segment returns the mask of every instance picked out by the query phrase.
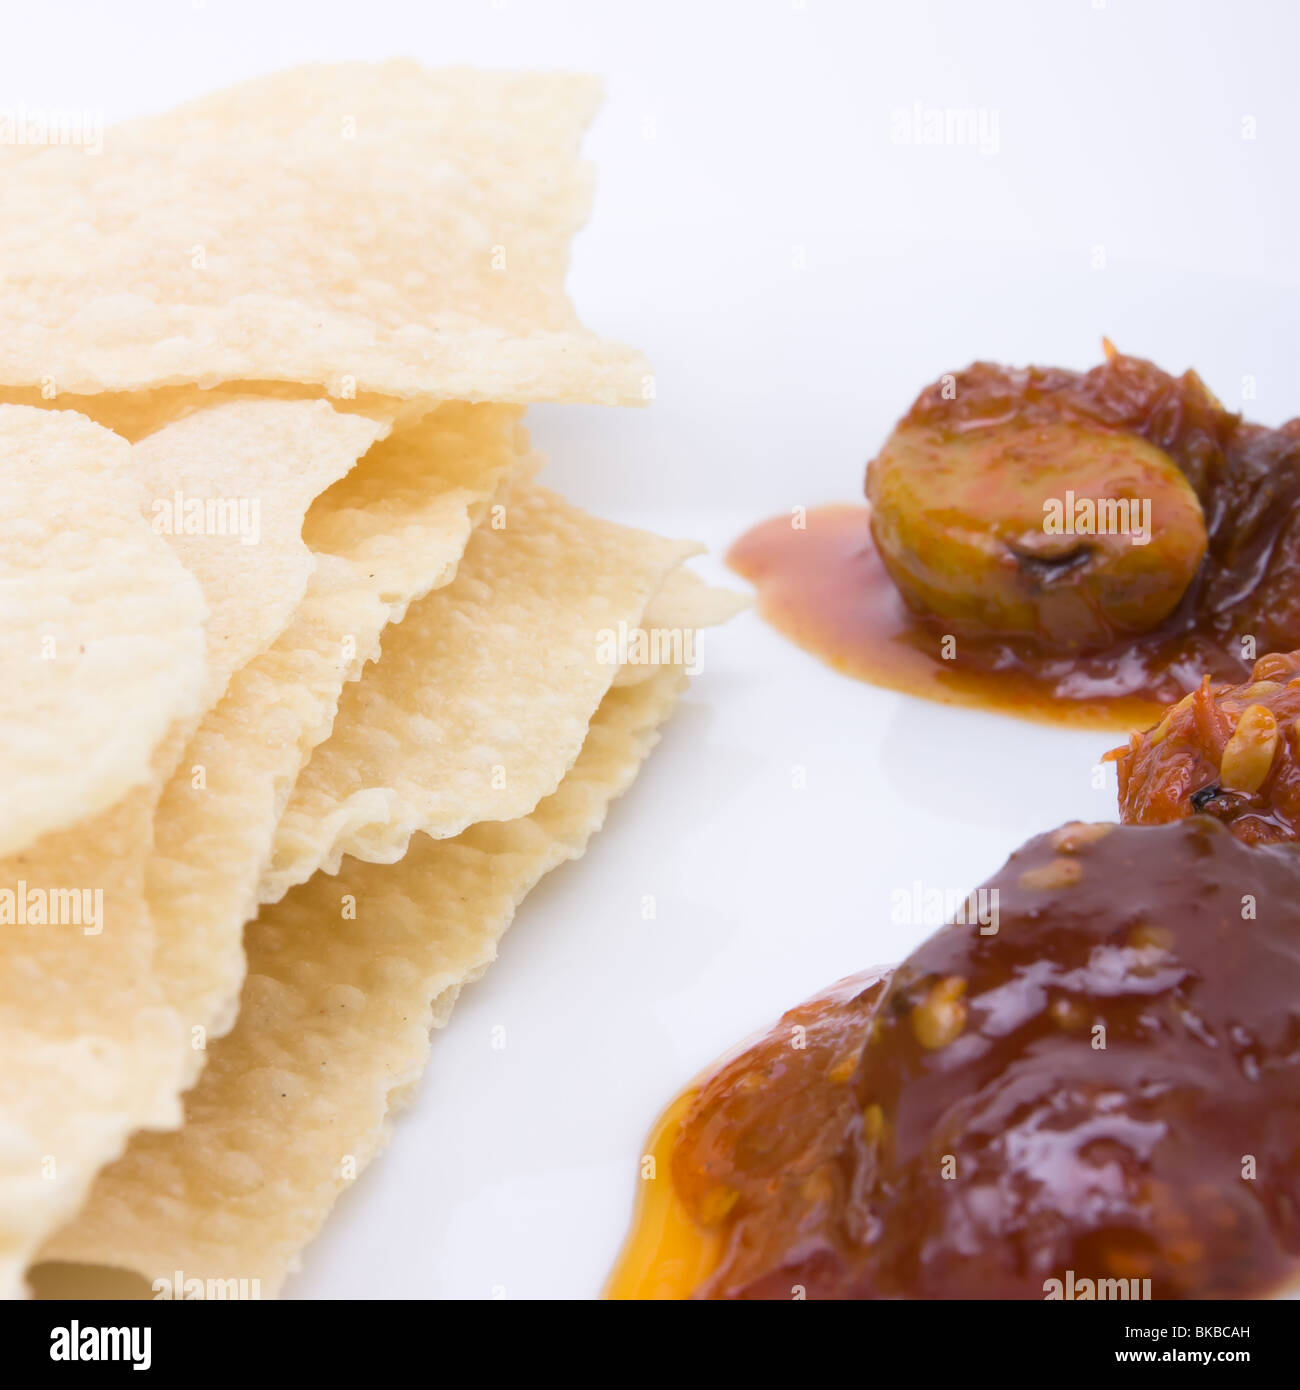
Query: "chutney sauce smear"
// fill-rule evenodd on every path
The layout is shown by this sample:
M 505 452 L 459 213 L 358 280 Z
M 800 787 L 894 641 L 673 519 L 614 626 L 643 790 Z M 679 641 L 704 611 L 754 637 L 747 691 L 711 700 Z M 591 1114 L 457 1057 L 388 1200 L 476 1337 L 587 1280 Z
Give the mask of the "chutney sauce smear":
M 1030 841 L 984 887 L 999 892 L 997 931 L 950 924 L 930 938 L 888 977 L 873 971 L 791 1011 L 765 1037 L 698 1084 L 660 1140 L 671 1166 L 671 1199 L 709 1245 L 688 1286 L 678 1280 L 676 1296 L 704 1298 L 1045 1298 L 1056 1280 L 1137 1280 L 1138 1298 L 1249 1297 L 1275 1291 L 1300 1270 L 1300 850 L 1290 845 L 1249 846 L 1205 816 L 1154 827 L 1070 825 Z M 653 1265 L 653 1244 L 632 1242 L 628 1252 Z

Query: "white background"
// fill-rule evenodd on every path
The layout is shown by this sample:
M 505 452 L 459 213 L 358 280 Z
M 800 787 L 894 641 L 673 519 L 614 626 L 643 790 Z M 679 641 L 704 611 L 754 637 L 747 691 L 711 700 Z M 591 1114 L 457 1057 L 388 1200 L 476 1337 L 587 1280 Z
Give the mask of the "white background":
M 601 177 L 593 220 L 576 242 L 570 288 L 591 327 L 646 349 L 656 368 L 660 398 L 650 412 L 551 407 L 532 412 L 535 435 L 553 459 L 549 480 L 575 499 L 618 518 L 702 538 L 718 553 L 748 523 L 790 506 L 857 497 L 865 461 L 923 383 L 976 357 L 1085 367 L 1099 359 L 1101 335 L 1174 371 L 1193 364 L 1226 403 L 1274 424 L 1300 411 L 1300 264 L 1297 260 L 1300 10 L 1282 0 L 1224 3 L 1058 0 L 835 4 L 824 0 L 381 3 L 125 3 L 7 6 L 0 103 L 102 108 L 108 120 L 155 110 L 244 77 L 303 61 L 412 55 L 426 62 L 583 69 L 605 75 L 609 100 L 587 143 Z M 1071 816 L 1112 818 L 1115 791 L 1091 785 L 1096 756 L 1112 741 L 906 700 L 832 675 L 748 615 L 710 639 L 703 672 L 642 776 L 583 861 L 556 874 L 525 905 L 492 972 L 464 996 L 388 1152 L 346 1196 L 288 1292 L 299 1297 L 586 1296 L 597 1294 L 626 1226 L 644 1134 L 661 1105 L 710 1058 L 836 976 L 904 953 L 921 933 L 889 925 L 890 892 L 916 881 L 964 890 L 988 876 L 1020 841 Z M 904 144 L 897 137 L 916 107 L 983 111 L 986 146 Z M 643 894 L 657 899 L 657 920 L 641 920 Z

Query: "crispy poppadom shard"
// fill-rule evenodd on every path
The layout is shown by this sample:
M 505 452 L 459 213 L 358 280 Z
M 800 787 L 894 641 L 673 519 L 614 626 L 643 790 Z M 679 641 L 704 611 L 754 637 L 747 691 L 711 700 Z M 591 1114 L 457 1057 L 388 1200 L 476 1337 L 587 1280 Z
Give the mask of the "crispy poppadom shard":
M 735 591 L 710 585 L 687 567 L 681 565 L 669 575 L 648 606 L 644 618 L 644 624 L 669 631 L 676 629 L 695 630 L 721 625 L 751 606 L 752 601 L 746 596 Z
M 557 791 L 518 821 L 477 824 L 452 840 L 416 836 L 405 859 L 393 866 L 346 860 L 338 877 L 318 876 L 263 913 L 247 932 L 250 968 L 235 1029 L 216 1044 L 200 1082 L 186 1099 L 186 1121 L 177 1133 L 138 1135 L 127 1157 L 101 1178 L 99 1201 L 81 1220 L 75 1251 L 54 1242 L 47 1255 L 137 1270 L 150 1281 L 184 1270 L 186 1277 L 259 1280 L 262 1297 L 275 1294 L 348 1182 L 383 1148 L 391 1111 L 408 1099 L 428 1059 L 430 1028 L 445 1024 L 459 991 L 488 967 L 520 901 L 544 873 L 582 854 L 613 799 L 632 782 L 686 680 L 680 670 L 665 669 L 635 686 L 609 692 L 593 720 L 580 756 Z
M 751 605 L 751 599 L 734 591 L 710 585 L 682 564 L 667 576 L 662 587 L 646 607 L 640 625 L 645 652 L 630 652 L 614 679 L 614 686 L 630 685 L 650 677 L 657 669 L 656 663 L 681 665 L 689 675 L 697 675 L 702 668 L 700 634 L 703 629 L 723 624 Z
M 0 507 L 6 522 L 0 533 L 0 643 L 5 653 L 4 680 L 0 684 L 0 855 L 14 853 L 44 835 L 103 812 L 152 777 L 152 756 L 174 721 L 196 709 L 204 676 L 203 600 L 166 545 L 144 522 L 130 474 L 131 450 L 125 442 L 77 414 L 0 406 Z
M 342 687 L 379 655 L 381 632 L 412 599 L 450 578 L 470 533 L 515 472 L 533 467 L 526 440 L 513 407 L 444 406 L 409 431 L 398 431 L 374 448 L 346 478 L 315 501 L 304 532 L 332 537 L 337 553 L 320 551 L 302 605 L 273 646 L 235 674 L 224 699 L 206 717 L 165 790 L 154 826 L 156 852 L 148 865 L 149 894 L 158 924 L 154 968 L 162 998 L 177 1012 L 185 1039 L 170 1051 L 172 1089 L 191 1081 L 208 1054 L 203 1047 L 230 1027 L 244 971 L 242 925 L 256 910 L 256 887 L 284 801 L 311 748 L 328 734 Z M 50 1248 L 66 1259 L 98 1259 L 94 1233 L 105 1220 L 102 1214 L 147 1136 L 136 1136 L 123 1160 L 100 1176 L 78 1218 L 55 1236 Z M 373 534 L 379 523 L 407 539 L 409 553 L 386 557 Z M 330 518 L 347 514 L 350 545 Z M 203 769 L 203 787 L 194 786 L 193 769 Z M 179 1111 L 157 1122 L 176 1123 Z
M 147 518 L 201 585 L 209 611 L 207 634 L 209 677 L 204 704 L 210 707 L 225 690 L 232 675 L 265 650 L 283 631 L 304 595 L 316 561 L 303 535 L 304 519 L 316 498 L 347 475 L 378 439 L 388 433 L 389 422 L 353 413 L 339 413 L 323 400 L 251 400 L 235 400 L 187 415 L 145 437 L 130 449 L 131 469 L 141 488 Z
M 480 820 L 514 820 L 555 789 L 580 751 L 588 724 L 624 659 L 617 637 L 637 628 L 646 605 L 680 561 L 700 548 L 693 543 L 668 540 L 592 517 L 535 484 L 517 486 L 507 507 L 473 536 L 455 582 L 414 606 L 386 644 L 383 660 L 345 692 L 331 737 L 318 748 L 297 782 L 281 822 L 261 895 L 270 902 L 323 867 L 332 874 L 346 853 L 374 862 L 395 862 L 415 832 L 446 838 Z
M 446 403 L 415 423 L 400 427 L 360 466 L 322 496 L 307 514 L 302 537 L 317 555 L 332 554 L 347 560 L 377 598 L 390 608 L 389 622 L 401 622 L 409 604 L 452 581 L 473 530 L 483 521 L 494 499 L 504 507 L 513 484 L 529 479 L 542 462 L 532 451 L 519 407 Z
M 126 443 L 76 414 L 0 407 L 0 480 L 7 522 L 0 545 L 0 617 L 8 657 L 0 704 L 0 754 L 5 758 L 4 857 L 0 859 L 0 1298 L 20 1293 L 22 1272 L 43 1239 L 79 1206 L 96 1171 L 120 1152 L 131 1129 L 159 1118 L 159 1068 L 180 1046 L 180 1021 L 161 1001 L 151 979 L 152 925 L 144 893 L 144 868 L 157 792 L 200 702 L 205 677 L 203 597 L 198 584 L 143 519 Z
M 0 1074 L 0 1134 L 0 1270 L 6 1294 L 16 1293 L 22 1269 L 43 1240 L 78 1209 L 97 1170 L 120 1154 L 130 1133 L 142 1125 L 179 1123 L 179 1089 L 192 1073 L 191 1022 L 154 968 L 169 937 L 192 929 L 203 942 L 208 903 L 186 903 L 193 915 L 182 920 L 159 877 L 173 824 L 169 808 L 178 781 L 190 788 L 199 740 L 185 741 L 235 670 L 264 649 L 291 616 L 315 563 L 301 536 L 304 514 L 314 498 L 344 475 L 388 424 L 337 412 L 321 401 L 231 403 L 193 414 L 132 446 L 76 414 L 0 406 L 0 416 L 36 443 L 14 462 L 25 465 L 24 526 L 54 525 L 56 534 L 34 554 L 63 567 L 62 607 L 45 614 L 48 623 L 82 622 L 79 659 L 122 632 L 147 636 L 118 652 L 68 729 L 59 728 L 57 703 L 35 706 L 39 734 L 71 741 L 95 733 L 98 702 L 106 700 L 112 729 L 152 716 L 148 691 L 112 683 L 116 671 L 147 681 L 155 678 L 155 646 L 177 663 L 189 652 L 194 674 L 189 699 L 145 761 L 145 781 L 109 809 L 44 838 L 0 864 L 0 885 L 23 909 L 0 925 Z M 216 843 L 220 825 L 201 812 L 188 820 L 186 854 L 204 862 Z M 94 466 L 47 444 L 71 439 L 90 451 Z M 95 535 L 86 533 L 87 508 L 97 517 Z M 156 681 L 166 692 L 169 670 L 161 668 Z M 60 523 L 77 543 L 69 553 Z M 215 806 L 191 795 L 191 805 Z
M 381 636 L 415 598 L 450 580 L 474 525 L 517 467 L 529 465 L 527 446 L 512 408 L 453 406 L 379 445 L 353 472 L 314 505 L 302 534 L 333 538 L 337 552 L 319 551 L 306 595 L 287 628 L 269 650 L 237 672 L 223 700 L 206 716 L 163 794 L 155 821 L 155 851 L 146 880 L 159 935 L 155 966 L 167 998 L 205 1042 L 230 1028 L 243 971 L 242 927 L 257 912 L 257 889 L 289 791 L 316 746 L 329 735 L 344 687 L 380 656 Z M 394 553 L 376 542 L 375 526 L 391 526 L 407 547 Z M 188 1052 L 187 1082 L 203 1062 L 203 1050 Z M 346 518 L 349 540 L 330 522 Z
M 120 804 L 81 824 L 49 835 L 0 863 L 0 892 L 23 901 L 25 920 L 0 924 L 0 1299 L 20 1296 L 23 1273 L 46 1237 L 79 1209 L 97 1171 L 121 1153 L 129 1134 L 142 1123 L 179 1123 L 181 1109 L 173 1091 L 168 1107 L 162 1099 L 175 1058 L 183 1046 L 181 1020 L 164 1003 L 149 971 L 154 936 L 144 889 L 144 870 L 157 783 L 133 790 Z
M 230 382 L 205 389 L 192 384 L 138 391 L 81 394 L 31 387 L 0 386 L 0 404 L 20 404 L 39 408 L 77 411 L 134 444 L 175 421 L 218 405 L 253 399 L 289 401 L 324 399 L 327 393 L 319 386 L 281 382 Z M 418 422 L 431 409 L 428 399 L 401 401 L 395 398 L 368 393 L 353 397 L 329 397 L 329 403 L 336 411 L 366 415 L 403 429 Z
M 259 78 L 161 115 L 108 128 L 94 157 L 75 144 L 0 150 L 0 311 L 7 328 L 0 345 L 0 383 L 80 394 L 251 379 L 318 384 L 336 396 L 363 393 L 471 401 L 639 403 L 652 392 L 645 359 L 582 328 L 563 290 L 570 240 L 588 214 L 593 179 L 578 155 L 580 139 L 601 98 L 596 79 L 558 74 L 430 70 L 404 61 L 312 66 Z

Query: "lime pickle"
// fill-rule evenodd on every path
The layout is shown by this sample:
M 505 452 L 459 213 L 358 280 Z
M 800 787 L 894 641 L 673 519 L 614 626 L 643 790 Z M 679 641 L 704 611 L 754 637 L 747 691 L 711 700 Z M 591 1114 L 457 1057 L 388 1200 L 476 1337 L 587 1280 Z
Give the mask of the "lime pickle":
M 1175 377 L 1149 362 L 1112 351 L 1106 362 L 1088 371 L 978 363 L 942 377 L 923 391 L 866 469 L 867 508 L 825 508 L 765 523 L 737 541 L 729 559 L 759 589 L 760 608 L 781 630 L 837 667 L 866 680 L 944 701 L 997 707 L 1034 717 L 1121 728 L 1194 691 L 1207 673 L 1214 683 L 1244 682 L 1257 655 L 1300 646 L 1300 419 L 1270 430 L 1223 408 L 1193 371 Z

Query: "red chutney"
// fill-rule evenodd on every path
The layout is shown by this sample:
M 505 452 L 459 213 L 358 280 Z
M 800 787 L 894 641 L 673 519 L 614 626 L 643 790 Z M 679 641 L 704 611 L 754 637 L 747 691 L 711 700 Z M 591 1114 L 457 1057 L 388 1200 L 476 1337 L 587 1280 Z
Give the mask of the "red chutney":
M 1300 652 L 1268 655 L 1256 663 L 1248 683 L 1212 688 L 1208 681 L 1169 710 L 1156 726 L 1130 737 L 1129 745 L 1107 755 L 1117 763 L 1121 819 L 1126 823 L 1158 824 L 1202 812 L 1224 822 L 1236 837 L 1251 843 L 1300 839 Z
M 1085 373 L 1049 368 L 1014 369 L 980 362 L 925 389 L 895 431 L 964 447 L 980 431 L 1031 431 L 1060 426 L 1133 435 L 1165 452 L 1185 475 L 1202 507 L 1207 542 L 1206 555 L 1173 612 L 1146 632 L 1114 632 L 1109 643 L 1088 651 L 1049 651 L 1023 636 L 965 630 L 955 644 L 943 640 L 955 630 L 948 620 L 904 604 L 882 564 L 864 508 L 832 508 L 810 513 L 802 530 L 780 517 L 742 536 L 728 557 L 733 567 L 758 587 L 761 609 L 780 629 L 839 668 L 872 682 L 951 702 L 979 704 L 1100 727 L 1135 722 L 1196 688 L 1206 672 L 1216 681 L 1242 681 L 1257 653 L 1300 648 L 1300 419 L 1275 430 L 1248 423 L 1220 407 L 1193 372 L 1175 378 L 1148 362 L 1119 355 Z M 1049 585 L 1055 570 L 1040 565 Z
M 1300 1265 L 1300 851 L 1288 845 L 1245 846 L 1216 821 L 1199 816 L 1156 827 L 1068 826 L 1029 841 L 985 887 L 998 893 L 997 931 L 950 924 L 931 937 L 888 978 L 863 977 L 793 1010 L 763 1039 L 702 1083 L 681 1124 L 671 1159 L 676 1195 L 720 1253 L 693 1295 L 702 1298 L 1043 1298 L 1052 1280 L 1147 1279 L 1154 1298 L 1253 1296 L 1277 1289 Z

